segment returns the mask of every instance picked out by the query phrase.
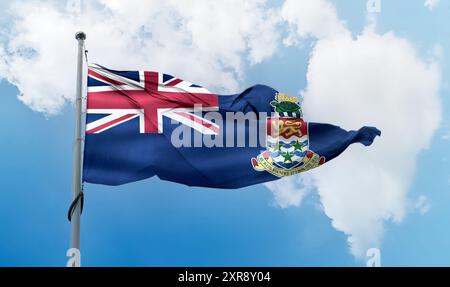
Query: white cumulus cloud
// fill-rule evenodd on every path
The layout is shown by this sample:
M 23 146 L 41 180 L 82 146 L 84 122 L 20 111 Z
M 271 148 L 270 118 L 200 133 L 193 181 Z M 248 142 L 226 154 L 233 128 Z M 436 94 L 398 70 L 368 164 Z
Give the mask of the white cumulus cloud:
M 86 32 L 90 60 L 118 69 L 133 69 L 144 68 L 168 72 L 206 86 L 217 91 L 236 91 L 245 65 L 260 62 L 273 54 L 277 44 L 276 18 L 273 11 L 265 7 L 265 1 L 254 0 L 248 1 L 143 1 L 131 0 L 127 1 L 101 0 L 88 2 L 71 0 L 65 3 L 56 1 L 24 2 L 13 2 L 10 8 L 11 26 L 3 30 L 0 48 L 1 61 L 0 78 L 4 78 L 16 86 L 20 92 L 19 99 L 34 110 L 50 114 L 56 114 L 66 102 L 73 101 L 76 57 L 76 44 L 74 37 L 75 31 L 82 30 Z
M 429 210 L 431 208 L 431 204 L 429 199 L 425 196 L 424 195 L 420 195 L 416 200 L 413 207 L 415 209 L 421 214 L 426 214 Z
M 285 39 L 284 43 L 288 45 L 296 43 L 299 37 L 302 38 L 310 36 L 321 39 L 326 37 L 350 33 L 345 27 L 344 23 L 339 20 L 337 15 L 335 6 L 327 1 L 319 0 L 315 1 L 303 0 L 291 1 L 285 1 L 281 9 L 281 16 L 291 27 L 291 31 L 290 36 Z
M 308 174 L 304 174 L 303 176 L 289 177 L 285 177 L 280 179 L 276 181 L 265 183 L 266 187 L 270 189 L 274 195 L 275 202 L 279 207 L 286 208 L 292 206 L 298 207 L 306 196 L 312 191 L 310 187 L 314 185 L 314 178 Z
M 438 6 L 440 2 L 440 0 L 425 0 L 424 5 L 426 7 L 430 10 L 432 10 Z
M 408 192 L 412 177 L 421 170 L 416 170 L 416 159 L 419 152 L 429 146 L 431 139 L 441 120 L 441 106 L 439 98 L 440 78 L 439 67 L 433 59 L 421 59 L 417 54 L 412 44 L 392 33 L 378 34 L 372 30 L 373 23 L 367 26 L 363 32 L 355 38 L 346 30 L 337 16 L 335 8 L 326 1 L 294 1 L 288 0 L 282 8 L 290 13 L 287 19 L 297 36 L 297 42 L 309 33 L 318 39 L 312 49 L 307 75 L 307 86 L 301 93 L 304 99 L 304 108 L 305 118 L 312 121 L 334 123 L 348 129 L 356 129 L 364 125 L 377 126 L 382 132 L 381 137 L 377 138 L 372 146 L 353 145 L 343 154 L 329 163 L 311 172 L 308 176 L 313 176 L 313 185 L 309 187 L 317 188 L 324 211 L 332 220 L 333 227 L 347 234 L 352 253 L 358 257 L 363 257 L 368 248 L 379 247 L 384 233 L 383 225 L 385 221 L 399 222 L 404 218 L 408 204 Z M 301 16 L 307 11 L 320 10 L 327 6 L 325 15 L 309 13 L 310 18 L 294 16 L 296 10 Z M 290 194 L 285 198 L 280 199 L 280 206 L 289 205 Z M 307 187 L 303 183 L 297 185 L 302 194 Z M 290 178 L 291 185 L 300 181 L 296 178 Z M 312 28 L 320 23 L 326 23 L 322 28 Z M 294 198 L 290 204 L 297 205 L 298 200 Z M 275 194 L 281 194 L 275 189 Z M 317 6 L 314 10 L 311 5 Z

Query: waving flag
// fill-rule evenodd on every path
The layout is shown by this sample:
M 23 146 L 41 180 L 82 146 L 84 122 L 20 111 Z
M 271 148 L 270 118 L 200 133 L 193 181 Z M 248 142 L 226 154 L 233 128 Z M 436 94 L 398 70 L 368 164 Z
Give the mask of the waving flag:
M 222 188 L 237 188 L 273 180 L 315 168 L 336 157 L 352 143 L 371 144 L 380 131 L 373 127 L 363 127 L 356 131 L 346 131 L 334 125 L 308 122 L 303 119 L 301 108 L 296 97 L 280 93 L 268 86 L 258 85 L 249 88 L 237 95 L 217 95 L 200 86 L 163 73 L 148 71 L 115 71 L 93 64 L 88 70 L 88 87 L 86 111 L 86 132 L 84 154 L 83 181 L 109 185 L 117 185 L 157 176 L 162 179 L 189 185 Z

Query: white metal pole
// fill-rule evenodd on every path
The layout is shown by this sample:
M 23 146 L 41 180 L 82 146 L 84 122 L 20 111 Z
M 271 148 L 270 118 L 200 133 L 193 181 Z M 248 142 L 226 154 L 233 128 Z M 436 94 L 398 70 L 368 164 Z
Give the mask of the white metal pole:
M 82 110 L 83 61 L 84 51 L 84 42 L 86 38 L 86 34 L 83 32 L 79 32 L 74 36 L 78 42 L 78 53 L 77 72 L 76 95 L 75 131 L 74 159 L 73 160 L 73 188 L 72 199 L 76 200 L 79 195 L 82 191 L 82 178 L 81 180 L 82 162 L 81 154 L 82 148 L 82 136 L 81 132 Z M 80 266 L 80 225 L 81 205 L 79 200 L 74 208 L 71 219 L 71 237 L 70 250 L 72 250 L 73 258 L 71 266 Z

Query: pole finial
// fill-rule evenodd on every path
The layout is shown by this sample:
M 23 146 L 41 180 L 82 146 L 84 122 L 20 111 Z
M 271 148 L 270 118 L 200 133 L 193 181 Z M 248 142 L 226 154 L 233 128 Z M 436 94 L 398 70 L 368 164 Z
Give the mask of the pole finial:
M 86 38 L 86 34 L 84 32 L 80 31 L 76 33 L 75 36 L 76 40 L 85 40 Z

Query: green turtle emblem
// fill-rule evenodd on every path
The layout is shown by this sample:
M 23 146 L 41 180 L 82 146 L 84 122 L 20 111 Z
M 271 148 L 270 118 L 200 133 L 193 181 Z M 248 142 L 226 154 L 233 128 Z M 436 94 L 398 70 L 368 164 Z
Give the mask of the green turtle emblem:
M 270 103 L 272 107 L 274 107 L 275 112 L 280 113 L 289 113 L 294 114 L 295 112 L 296 117 L 301 117 L 302 115 L 301 108 L 298 102 L 298 101 L 297 97 L 287 95 L 287 94 L 282 93 L 278 93 L 277 95 L 276 93 L 276 99 Z

